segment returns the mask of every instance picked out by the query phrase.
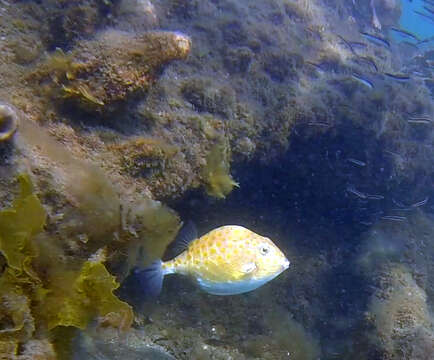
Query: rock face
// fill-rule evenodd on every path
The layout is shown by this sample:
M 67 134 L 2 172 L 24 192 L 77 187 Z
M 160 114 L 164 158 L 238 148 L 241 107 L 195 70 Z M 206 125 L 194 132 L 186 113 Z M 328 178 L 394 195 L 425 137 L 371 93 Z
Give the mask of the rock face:
M 18 127 L 19 119 L 18 111 L 8 104 L 0 103 L 0 142 L 6 141 L 10 139 L 14 134 Z
M 158 72 L 162 66 L 173 60 L 184 59 L 188 56 L 191 46 L 191 41 L 189 37 L 180 33 L 157 31 L 136 35 L 115 30 L 108 30 L 98 35 L 96 39 L 79 43 L 73 50 L 66 54 L 59 50 L 50 57 L 36 76 L 42 85 L 48 80 L 51 93 L 58 98 L 73 100 L 77 105 L 87 110 L 95 111 L 106 116 L 117 109 L 118 103 L 127 101 L 128 97 L 140 91 L 143 95 L 155 80 Z
M 390 40 L 386 29 L 399 23 L 399 1 L 290 0 L 170 0 L 164 1 L 132 0 L 0 1 L 0 217 L 3 221 L 0 233 L 0 352 L 18 360 L 68 359 L 72 338 L 82 358 L 129 358 L 226 359 L 300 360 L 333 359 L 432 359 L 432 301 L 434 294 L 432 228 L 433 198 L 433 51 L 412 57 L 423 50 Z M 130 307 L 119 300 L 116 287 L 134 267 L 163 256 L 168 245 L 186 219 L 194 219 L 202 233 L 223 224 L 239 223 L 278 240 L 294 266 L 288 274 L 254 293 L 242 297 L 214 298 L 200 292 L 187 282 L 169 279 L 159 300 L 136 311 L 134 324 Z M 16 178 L 22 171 L 30 175 L 20 196 Z M 372 28 L 374 6 L 382 30 Z M 366 34 L 385 38 L 380 46 L 367 38 Z M 115 326 L 127 332 L 116 334 Z
M 427 296 L 424 290 L 418 286 L 410 273 L 405 269 L 397 267 L 392 269 L 382 277 L 382 288 L 374 294 L 370 306 L 370 315 L 377 332 L 377 336 L 375 343 L 383 350 L 383 359 L 412 359 L 416 360 L 429 359 L 434 355 L 434 324 L 431 317 L 427 301 Z
M 366 309 L 364 326 L 373 332 L 366 331 L 363 335 L 366 356 L 381 359 L 430 359 L 434 353 L 434 320 L 432 316 L 432 299 L 434 278 L 432 274 L 434 267 L 433 257 L 434 248 L 429 240 L 434 232 L 434 224 L 432 216 L 427 216 L 420 212 L 416 212 L 408 220 L 407 224 L 386 223 L 377 225 L 365 234 L 358 261 L 360 268 L 372 282 L 373 291 Z
M 108 330 L 99 331 L 98 335 L 94 334 L 91 336 L 84 333 L 77 338 L 74 353 L 73 360 L 92 360 L 97 358 L 99 360 L 177 360 L 162 347 L 153 343 L 147 338 L 145 334 L 139 331 L 132 331 L 126 336 L 122 337 L 108 329 Z

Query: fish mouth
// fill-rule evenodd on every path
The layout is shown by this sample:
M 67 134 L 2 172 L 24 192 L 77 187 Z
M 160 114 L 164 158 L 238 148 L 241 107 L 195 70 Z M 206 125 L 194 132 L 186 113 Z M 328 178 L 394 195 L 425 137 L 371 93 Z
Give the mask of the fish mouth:
M 290 263 L 288 259 L 285 258 L 282 264 L 283 269 L 285 270 L 289 267 Z

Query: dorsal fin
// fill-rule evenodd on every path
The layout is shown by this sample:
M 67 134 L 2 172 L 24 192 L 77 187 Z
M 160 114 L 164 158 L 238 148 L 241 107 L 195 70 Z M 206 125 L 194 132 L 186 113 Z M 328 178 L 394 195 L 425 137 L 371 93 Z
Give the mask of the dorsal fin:
M 178 255 L 187 249 L 190 243 L 194 240 L 198 238 L 197 230 L 195 225 L 192 221 L 188 221 L 181 229 L 178 233 L 175 239 L 168 248 L 168 254 L 170 257 L 174 257 Z

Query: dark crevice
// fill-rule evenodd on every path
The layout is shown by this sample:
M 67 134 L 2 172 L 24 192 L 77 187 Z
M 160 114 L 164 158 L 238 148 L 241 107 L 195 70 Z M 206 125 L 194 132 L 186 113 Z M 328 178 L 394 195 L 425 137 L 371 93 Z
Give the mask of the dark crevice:
M 240 224 L 276 240 L 282 250 L 291 249 L 303 257 L 314 258 L 326 256 L 328 267 L 321 275 L 320 285 L 314 291 L 320 302 L 321 314 L 316 318 L 314 326 L 326 348 L 331 344 L 335 347 L 351 343 L 350 339 L 357 337 L 365 323 L 364 316 L 373 287 L 369 279 L 361 274 L 357 265 L 361 236 L 387 212 L 391 205 L 390 199 L 398 186 L 387 180 L 392 174 L 391 160 L 384 155 L 382 141 L 365 130 L 342 126 L 333 130 L 310 138 L 300 131 L 290 139 L 290 146 L 286 153 L 268 163 L 256 161 L 233 164 L 231 173 L 240 184 L 240 188 L 236 189 L 223 201 L 211 199 L 201 190 L 190 191 L 185 197 L 169 204 L 186 220 L 192 220 L 197 223 L 200 235 L 223 224 Z M 288 299 L 294 299 L 295 294 L 313 291 L 308 285 L 299 284 L 295 287 L 289 283 L 285 291 Z M 384 196 L 383 200 L 362 198 L 366 194 Z M 295 319 L 302 322 L 304 314 L 296 312 Z M 354 190 L 364 195 L 355 195 Z M 294 266 L 304 266 L 295 262 Z M 347 348 L 344 353 L 353 351 Z M 291 308 L 291 304 L 282 304 Z

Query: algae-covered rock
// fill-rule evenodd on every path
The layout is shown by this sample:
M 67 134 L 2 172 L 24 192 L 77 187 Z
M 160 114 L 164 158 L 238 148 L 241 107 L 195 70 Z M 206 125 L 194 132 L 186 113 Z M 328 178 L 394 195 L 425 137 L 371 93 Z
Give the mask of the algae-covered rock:
M 106 30 L 92 40 L 80 42 L 69 53 L 64 53 L 57 50 L 37 72 L 31 76 L 38 78 L 40 83 L 48 83 L 50 93 L 58 99 L 71 100 L 77 105 L 86 110 L 106 114 L 116 109 L 118 103 L 126 100 L 132 94 L 146 91 L 156 78 L 161 67 L 170 61 L 178 59 L 185 59 L 189 53 L 191 45 L 189 37 L 180 33 L 161 31 L 146 32 L 142 34 L 134 34 L 113 30 Z
M 184 98 L 192 104 L 198 112 L 207 112 L 220 115 L 226 118 L 230 118 L 234 109 L 235 98 L 232 90 L 228 87 L 216 85 L 212 80 L 193 78 L 185 82 L 182 86 L 181 91 Z
M 426 248 L 414 248 L 397 233 L 357 248 L 357 230 L 378 220 L 396 200 L 410 206 L 427 198 L 426 209 L 432 208 L 432 196 L 426 192 L 432 186 L 432 108 L 427 87 L 433 89 L 429 58 L 416 60 L 410 71 L 423 69 L 424 80 L 415 77 L 404 83 L 385 78 L 382 73 L 406 70 L 393 43 L 391 49 L 379 48 L 362 37 L 358 30 L 370 31 L 373 10 L 369 1 L 213 1 L 81 0 L 73 1 L 2 1 L 0 28 L 0 97 L 43 127 L 20 126 L 13 139 L 22 144 L 8 159 L 8 167 L 30 168 L 44 208 L 48 216 L 45 230 L 28 239 L 26 230 L 15 244 L 2 242 L 0 261 L 1 284 L 7 291 L 0 309 L 3 334 L 12 340 L 0 340 L 0 354 L 39 354 L 38 345 L 53 353 L 53 342 L 59 358 L 66 358 L 72 337 L 96 317 L 101 325 L 130 324 L 128 308 L 110 293 L 130 268 L 159 257 L 180 226 L 179 216 L 155 198 L 170 202 L 202 184 L 209 195 L 223 199 L 236 185 L 230 174 L 231 164 L 247 190 L 219 203 L 199 196 L 183 199 L 180 208 L 191 207 L 189 214 L 202 217 L 204 224 L 246 220 L 242 212 L 256 212 L 250 224 L 267 223 L 284 227 L 283 234 L 299 224 L 330 239 L 320 241 L 313 236 L 294 240 L 314 265 L 303 262 L 291 283 L 285 282 L 278 296 L 267 298 L 261 293 L 230 299 L 203 297 L 174 279 L 158 304 L 160 315 L 151 317 L 145 333 L 180 358 L 244 359 L 240 352 L 263 359 L 297 358 L 320 356 L 315 331 L 319 331 L 324 358 L 345 358 L 344 352 L 333 353 L 343 342 L 356 349 L 362 331 L 382 339 L 384 343 L 364 341 L 386 356 L 403 349 L 417 359 L 430 351 L 432 332 L 426 321 L 427 311 L 418 314 L 404 290 L 419 292 L 415 303 L 423 307 L 423 291 L 428 305 L 434 283 L 428 261 L 415 270 L 408 259 L 418 262 L 412 255 L 426 253 Z M 364 274 L 375 272 L 386 263 L 407 260 L 408 275 L 377 291 L 368 310 L 360 303 L 372 293 L 351 290 L 341 279 L 357 280 L 348 267 L 359 266 Z M 375 6 L 386 37 L 386 26 L 396 24 L 399 8 L 394 0 L 375 0 Z M 276 301 L 291 309 L 294 317 L 281 311 L 264 323 L 261 317 Z M 108 340 L 87 356 L 102 357 L 100 350 L 111 349 L 105 356 L 121 356 Z M 11 201 L 9 172 L 1 180 L 0 198 Z M 355 324 L 366 309 L 377 319 L 362 330 Z M 162 29 L 179 29 L 194 38 L 194 49 L 185 34 L 148 30 L 156 26 Z M 113 341 L 124 353 L 138 354 L 118 339 Z M 99 289 L 111 306 L 103 307 L 102 298 L 90 292 L 88 287 Z M 226 335 L 207 335 L 213 321 Z M 373 89 L 351 75 L 356 72 L 372 81 Z M 351 264 L 351 256 L 358 250 L 365 251 L 358 264 Z M 322 230 L 341 225 L 346 231 L 331 235 Z M 103 247 L 108 260 L 104 262 L 92 258 Z M 164 65 L 174 59 L 186 59 L 168 66 L 160 77 Z M 13 127 L 7 127 L 7 138 L 12 140 Z M 57 140 L 55 146 L 50 136 L 39 136 L 48 132 Z M 331 267 L 342 257 L 338 270 Z M 399 312 L 408 312 L 411 322 Z M 116 29 L 101 28 L 108 23 Z M 348 358 L 363 358 L 363 353 Z M 394 328 L 388 333 L 384 324 Z
M 93 164 L 76 158 L 71 153 L 52 138 L 44 129 L 28 119 L 23 119 L 17 143 L 18 147 L 24 152 L 28 153 L 35 167 L 50 169 L 50 177 L 45 182 L 43 196 L 49 199 L 54 199 L 59 203 L 59 196 L 63 196 L 70 205 L 67 209 L 59 211 L 63 221 L 56 223 L 65 242 L 69 244 L 70 249 L 77 248 L 76 243 L 81 241 L 76 236 L 85 235 L 88 249 L 87 256 L 108 243 L 113 239 L 113 233 L 119 230 L 120 225 L 120 200 L 115 188 L 102 170 Z M 62 204 L 52 204 L 55 210 Z M 58 216 L 57 212 L 51 216 Z
M 114 1 L 104 0 L 80 0 L 72 2 L 63 0 L 48 0 L 44 2 L 45 17 L 43 27 L 43 39 L 49 48 L 62 47 L 68 47 L 76 39 L 80 37 L 89 37 L 102 25 L 110 23 L 110 17 L 107 16 L 116 3 Z M 37 15 L 40 13 L 35 11 Z
M 112 149 L 120 153 L 123 170 L 135 177 L 151 177 L 154 175 L 162 176 L 171 158 L 173 158 L 179 150 L 177 147 L 166 144 L 162 140 L 149 138 L 137 138 L 121 144 L 113 145 Z
M 304 329 L 302 325 L 292 318 L 288 312 L 277 307 L 267 314 L 266 321 L 274 335 L 272 341 L 273 345 L 282 350 L 282 354 L 286 353 L 291 359 L 298 360 L 315 360 L 320 358 L 321 352 L 319 341 L 314 336 Z
M 365 314 L 365 326 L 368 331 L 364 334 L 366 347 L 363 351 L 370 357 L 375 356 L 380 359 L 397 359 L 419 360 L 432 358 L 434 351 L 432 339 L 434 338 L 434 321 L 431 310 L 434 279 L 433 274 L 434 264 L 433 260 L 434 247 L 431 241 L 434 231 L 434 224 L 432 215 L 423 213 L 415 208 L 412 212 L 407 212 L 407 218 L 404 222 L 382 221 L 364 235 L 365 240 L 361 248 L 358 262 L 362 271 L 373 280 L 374 292 L 370 297 L 367 310 Z
M 417 285 L 411 274 L 404 268 L 396 267 L 391 269 L 382 278 L 383 284 L 383 288 L 374 295 L 371 301 L 369 315 L 376 329 L 377 333 L 375 344 L 384 350 L 384 359 L 420 360 L 432 358 L 434 355 L 434 347 L 431 342 L 434 337 L 434 324 L 430 314 L 425 291 Z M 417 346 L 414 345 L 419 343 L 423 350 Z
M 121 0 L 118 4 L 116 9 L 116 13 L 120 19 L 120 24 L 121 28 L 133 29 L 138 30 L 151 28 L 153 26 L 158 25 L 158 18 L 155 7 L 150 0 Z
M 6 260 L 6 267 L 0 277 L 1 294 L 0 313 L 0 347 L 13 358 L 19 348 L 29 349 L 43 347 L 41 351 L 47 355 L 51 352 L 49 339 L 58 344 L 55 332 L 60 327 L 85 328 L 90 321 L 99 316 L 99 323 L 128 330 L 132 322 L 132 311 L 129 306 L 118 299 L 112 292 L 119 286 L 113 276 L 109 274 L 104 265 L 105 258 L 103 252 L 77 267 L 77 259 L 68 262 L 60 261 L 59 257 L 52 257 L 52 253 L 44 253 L 34 237 L 43 231 L 46 219 L 46 213 L 34 192 L 28 176 L 20 176 L 21 194 L 16 198 L 11 207 L 0 212 L 0 251 Z M 42 340 L 47 339 L 46 345 L 28 343 L 34 336 Z M 44 242 L 52 242 L 52 251 L 58 246 L 48 237 L 43 237 Z M 64 341 L 62 347 L 69 346 Z
M 93 330 L 81 334 L 75 341 L 73 360 L 90 360 L 94 359 L 103 360 L 175 360 L 175 358 L 163 347 L 154 343 L 141 331 L 131 331 L 127 336 L 122 336 L 107 329 L 102 329 L 97 332 Z
M 0 142 L 2 142 L 10 139 L 16 131 L 18 126 L 19 120 L 18 110 L 14 109 L 14 107 L 8 104 L 0 102 Z

